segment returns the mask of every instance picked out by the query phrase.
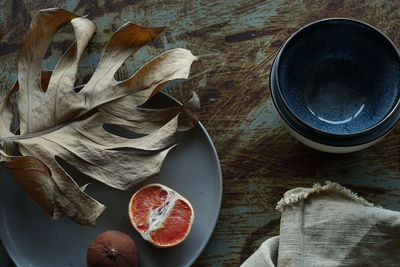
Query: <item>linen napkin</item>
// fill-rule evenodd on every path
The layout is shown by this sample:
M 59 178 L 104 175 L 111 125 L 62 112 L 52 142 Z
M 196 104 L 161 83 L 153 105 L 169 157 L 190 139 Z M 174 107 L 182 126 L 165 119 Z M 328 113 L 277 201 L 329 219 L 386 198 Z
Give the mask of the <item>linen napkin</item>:
M 276 266 L 319 266 L 400 266 L 400 213 L 376 206 L 336 183 L 327 182 L 323 186 L 316 184 L 311 188 L 297 188 L 286 192 L 282 200 L 278 201 L 277 208 L 282 212 L 280 230 L 280 235 L 266 240 L 255 253 L 240 266 L 244 267 L 255 266 L 260 267 L 265 266 L 269 267 Z

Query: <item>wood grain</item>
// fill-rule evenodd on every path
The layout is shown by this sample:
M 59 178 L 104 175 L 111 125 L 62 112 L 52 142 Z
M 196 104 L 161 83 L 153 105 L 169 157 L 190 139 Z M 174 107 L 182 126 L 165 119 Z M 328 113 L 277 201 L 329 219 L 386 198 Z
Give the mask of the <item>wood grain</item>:
M 373 202 L 400 211 L 400 130 L 399 126 L 379 144 L 365 151 L 344 155 L 331 155 L 315 151 L 300 144 L 288 134 L 274 112 L 268 85 L 269 70 L 274 56 L 282 43 L 301 26 L 316 20 L 329 17 L 347 17 L 361 20 L 375 26 L 389 36 L 398 47 L 400 46 L 400 2 L 377 0 L 360 1 L 350 0 L 315 1 L 307 0 L 252 0 L 188 0 L 88 1 L 57 0 L 53 1 L 14 0 L 0 3 L 1 17 L 0 32 L 5 34 L 0 43 L 0 59 L 3 67 L 0 75 L 1 93 L 5 92 L 16 77 L 16 51 L 22 42 L 33 14 L 38 9 L 55 6 L 67 8 L 81 15 L 87 14 L 98 25 L 97 34 L 80 64 L 77 85 L 88 80 L 98 61 L 100 51 L 114 30 L 128 20 L 144 26 L 169 26 L 168 30 L 137 56 L 128 60 L 118 73 L 121 79 L 130 75 L 145 62 L 165 50 L 177 47 L 188 48 L 202 60 L 193 66 L 191 78 L 183 84 L 175 82 L 166 89 L 178 97 L 187 97 L 187 89 L 193 89 L 200 94 L 203 108 L 201 119 L 214 140 L 220 157 L 224 179 L 224 192 L 221 213 L 213 235 L 208 245 L 197 261 L 195 266 L 210 266 L 239 265 L 267 238 L 279 233 L 279 213 L 275 211 L 275 205 L 286 190 L 300 186 L 309 186 L 316 182 L 329 179 L 347 186 Z M 69 43 L 63 41 L 72 39 L 72 31 L 65 31 L 57 35 L 46 57 L 45 67 L 51 70 Z

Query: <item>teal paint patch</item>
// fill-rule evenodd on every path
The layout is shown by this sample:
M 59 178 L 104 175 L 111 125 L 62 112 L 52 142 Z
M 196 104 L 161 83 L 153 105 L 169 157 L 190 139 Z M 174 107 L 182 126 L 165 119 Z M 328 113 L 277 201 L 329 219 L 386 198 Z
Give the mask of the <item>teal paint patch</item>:
M 179 9 L 174 9 L 169 6 L 166 8 L 161 8 L 157 10 L 156 14 L 149 14 L 151 11 L 143 9 L 128 9 L 123 11 L 121 15 L 122 20 L 127 21 L 132 21 L 137 24 L 148 27 L 167 26 L 171 27 L 176 24 L 176 22 L 178 19 Z
M 7 12 L 8 10 L 4 8 L 0 8 L 0 18 L 5 18 L 7 14 Z
M 204 78 L 203 78 L 198 82 L 197 86 L 200 88 L 205 88 L 207 84 L 207 79 L 205 75 Z
M 101 51 L 90 51 L 90 53 L 85 54 L 84 57 L 81 58 L 78 68 L 79 74 L 84 76 L 93 74 L 97 66 L 100 59 L 101 54 L 102 56 L 103 51 L 99 50 Z
M 98 30 L 99 29 L 107 29 L 111 27 L 111 25 L 116 23 L 116 18 L 117 14 L 113 13 L 108 13 L 94 19 L 94 23 L 96 24 Z M 121 25 L 115 25 L 118 27 L 123 26 Z
M 61 57 L 62 55 L 61 51 L 53 51 L 51 56 L 46 59 L 42 62 L 42 69 L 50 70 L 54 70 L 55 67 L 57 63 Z
M 189 43 L 188 41 L 179 39 L 179 40 L 172 37 L 172 41 L 171 39 L 171 35 L 170 37 L 167 31 L 166 33 L 162 34 L 164 35 L 159 37 L 162 43 L 163 48 L 165 51 L 176 48 L 183 48 L 187 49 L 189 45 Z
M 243 123 L 241 124 L 240 129 L 247 130 L 255 130 L 276 128 L 283 127 L 283 124 L 280 118 L 274 109 L 272 101 L 268 101 L 265 105 L 259 108 L 255 108 L 247 114 L 245 119 Z
M 273 220 L 279 219 L 280 215 L 275 216 L 271 216 L 265 212 L 265 209 L 256 211 L 248 206 L 241 206 L 224 209 L 224 214 L 220 215 L 229 214 L 233 217 L 229 222 L 229 224 L 237 226 L 235 228 L 229 227 L 223 223 L 217 224 L 215 232 L 220 234 L 212 236 L 211 240 L 203 251 L 202 256 L 206 258 L 209 257 L 206 264 L 212 264 L 212 266 L 219 266 L 223 263 L 229 262 L 230 259 L 235 260 L 237 254 L 241 253 L 243 246 L 254 246 L 257 248 L 262 241 L 267 237 L 265 236 L 258 236 L 250 238 L 251 243 L 247 243 L 248 235 L 244 233 L 249 229 L 254 229 L 268 224 Z M 202 262 L 200 257 L 200 263 Z
M 107 15 L 95 18 L 93 21 L 96 25 L 96 32 L 92 39 L 92 42 L 101 43 L 109 42 L 108 41 L 110 37 L 111 37 L 113 32 L 114 32 L 124 24 L 125 22 L 120 20 L 115 13 L 109 13 Z
M 72 0 L 66 0 L 62 6 L 64 8 L 71 11 L 75 10 L 79 2 L 80 1 Z M 85 14 L 79 14 L 82 15 L 87 15 Z
M 269 56 L 267 52 L 269 52 L 261 49 L 260 50 L 259 49 L 255 55 L 255 65 L 264 63 Z
M 280 1 L 269 1 L 268 5 L 260 5 L 257 10 L 249 13 L 243 12 L 234 17 L 230 16 L 230 21 L 238 23 L 241 27 L 248 28 L 246 27 L 259 28 L 264 26 L 268 26 L 270 19 L 278 15 L 277 10 L 281 4 Z
M 99 50 L 93 51 L 92 49 L 89 53 L 89 50 L 88 52 L 80 61 L 82 65 L 89 66 L 97 66 L 98 63 L 102 54 L 103 54 L 103 50 Z

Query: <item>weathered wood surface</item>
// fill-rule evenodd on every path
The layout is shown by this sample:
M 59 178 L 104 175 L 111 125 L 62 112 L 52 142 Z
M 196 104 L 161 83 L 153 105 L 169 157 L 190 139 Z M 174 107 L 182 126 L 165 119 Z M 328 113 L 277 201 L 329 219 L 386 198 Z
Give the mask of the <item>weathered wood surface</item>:
M 268 75 L 272 60 L 280 45 L 298 28 L 310 22 L 327 17 L 350 17 L 369 23 L 386 33 L 399 48 L 400 44 L 400 2 L 383 0 L 356 1 L 348 0 L 315 1 L 305 0 L 273 0 L 267 1 L 229 0 L 171 0 L 167 1 L 155 0 L 100 0 L 62 1 L 10 0 L 0 2 L 0 32 L 6 33 L 0 43 L 0 82 L 2 95 L 16 78 L 17 66 L 17 49 L 21 44 L 33 15 L 38 9 L 56 6 L 69 9 L 81 15 L 87 14 L 98 25 L 97 33 L 81 63 L 77 84 L 88 80 L 98 61 L 101 50 L 113 31 L 128 20 L 146 26 L 157 26 L 168 25 L 169 29 L 149 46 L 141 50 L 135 58 L 129 59 L 120 72 L 121 78 L 131 74 L 146 61 L 166 50 L 177 47 L 188 48 L 203 60 L 193 66 L 191 78 L 182 85 L 173 85 L 168 88 L 175 95 L 181 95 L 182 87 L 196 90 L 200 95 L 203 107 L 201 118 L 212 137 L 219 153 L 224 177 L 224 192 L 221 213 L 214 233 L 208 245 L 195 264 L 199 266 L 239 265 L 268 237 L 278 234 L 279 226 L 279 213 L 275 211 L 275 205 L 286 190 L 300 186 L 311 186 L 314 182 L 328 179 L 338 182 L 352 189 L 369 200 L 388 208 L 400 210 L 400 130 L 399 126 L 379 144 L 367 150 L 347 155 L 331 155 L 315 151 L 300 144 L 288 134 L 274 112 L 268 86 Z M 57 35 L 46 57 L 43 67 L 52 69 L 64 50 L 71 43 L 64 40 L 72 40 L 72 32 L 65 31 Z

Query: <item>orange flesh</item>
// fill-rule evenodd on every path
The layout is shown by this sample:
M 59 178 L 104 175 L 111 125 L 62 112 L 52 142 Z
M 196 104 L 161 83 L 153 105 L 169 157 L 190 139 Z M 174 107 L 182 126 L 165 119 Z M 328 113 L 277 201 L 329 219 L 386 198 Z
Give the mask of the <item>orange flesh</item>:
M 186 237 L 191 224 L 191 219 L 194 213 L 188 203 L 181 199 L 177 199 L 169 211 L 167 218 L 163 222 L 161 227 L 150 232 L 150 238 L 152 242 L 160 246 L 170 246 L 178 243 Z M 131 216 L 138 231 L 144 234 L 149 230 L 149 217 L 152 211 L 169 204 L 170 203 L 166 203 L 168 194 L 165 190 L 158 186 L 153 186 L 142 189 L 138 192 L 132 200 L 131 207 Z
M 147 231 L 149 227 L 148 220 L 151 211 L 160 207 L 167 197 L 167 192 L 159 187 L 153 186 L 141 190 L 141 191 L 136 194 L 132 201 L 132 207 L 131 211 L 132 217 L 139 231 L 143 232 L 143 233 Z
M 154 243 L 161 245 L 167 245 L 176 243 L 185 238 L 189 227 L 192 214 L 192 211 L 188 204 L 182 200 L 178 199 L 175 204 L 166 220 L 164 222 L 163 226 L 160 228 L 151 232 L 150 235 Z

